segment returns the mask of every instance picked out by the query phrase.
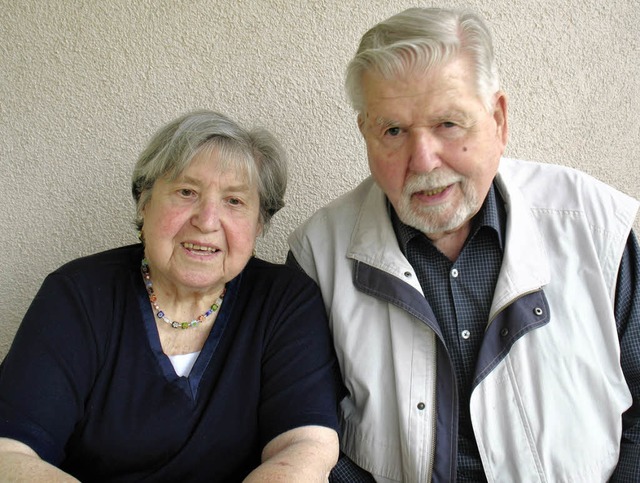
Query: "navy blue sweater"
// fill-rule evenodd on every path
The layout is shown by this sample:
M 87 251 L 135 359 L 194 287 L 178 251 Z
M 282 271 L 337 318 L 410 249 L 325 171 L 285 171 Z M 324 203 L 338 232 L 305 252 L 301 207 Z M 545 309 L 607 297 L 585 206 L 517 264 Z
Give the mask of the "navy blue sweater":
M 338 388 L 336 366 L 323 304 L 316 286 L 304 273 L 253 258 L 241 274 L 230 282 L 216 322 L 188 378 L 177 376 L 168 357 L 163 353 L 140 273 L 142 247 L 135 244 L 72 261 L 47 277 L 27 313 L 0 370 L 0 435 L 25 442 L 44 459 L 84 481 L 126 482 L 131 481 L 239 481 L 260 463 L 260 453 L 267 442 L 284 431 L 308 424 L 338 428 L 336 412 Z

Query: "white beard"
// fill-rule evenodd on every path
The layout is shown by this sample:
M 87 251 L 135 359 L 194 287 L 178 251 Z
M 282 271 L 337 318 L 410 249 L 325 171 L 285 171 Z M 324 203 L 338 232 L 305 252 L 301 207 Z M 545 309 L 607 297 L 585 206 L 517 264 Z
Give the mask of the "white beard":
M 475 214 L 479 208 L 477 194 L 468 180 L 460 175 L 436 171 L 430 174 L 413 175 L 405 184 L 397 208 L 397 214 L 402 222 L 417 229 L 427 235 L 454 231 L 459 228 Z M 463 195 L 462 201 L 457 207 L 448 202 L 431 206 L 425 206 L 416 202 L 412 204 L 412 194 L 419 192 L 433 190 L 458 183 Z

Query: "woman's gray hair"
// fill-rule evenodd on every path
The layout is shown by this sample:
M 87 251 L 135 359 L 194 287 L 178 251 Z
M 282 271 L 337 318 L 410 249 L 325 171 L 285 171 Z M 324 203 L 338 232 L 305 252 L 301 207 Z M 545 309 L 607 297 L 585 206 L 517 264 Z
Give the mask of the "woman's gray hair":
M 488 111 L 493 108 L 493 96 L 499 89 L 499 77 L 494 57 L 491 35 L 485 23 L 474 13 L 434 8 L 411 8 L 393 16 L 373 27 L 363 35 L 357 53 L 347 67 L 345 86 L 348 97 L 353 107 L 358 113 L 362 113 L 365 107 L 362 92 L 362 75 L 367 71 L 374 70 L 384 77 L 390 79 L 417 70 L 425 71 L 434 66 L 441 65 L 463 54 L 469 55 L 474 69 L 477 92 Z
M 220 113 L 203 110 L 188 113 L 160 128 L 153 136 L 139 157 L 132 175 L 132 194 L 136 204 L 136 226 L 140 231 L 143 221 L 141 212 L 151 196 L 151 190 L 157 179 L 164 177 L 175 179 L 188 167 L 195 156 L 204 150 L 215 149 L 220 155 L 221 169 L 237 169 L 248 177 L 249 183 L 256 182 L 260 201 L 260 222 L 265 232 L 273 215 L 284 206 L 284 198 L 287 182 L 287 163 L 284 150 L 274 136 L 264 129 L 247 130 Z

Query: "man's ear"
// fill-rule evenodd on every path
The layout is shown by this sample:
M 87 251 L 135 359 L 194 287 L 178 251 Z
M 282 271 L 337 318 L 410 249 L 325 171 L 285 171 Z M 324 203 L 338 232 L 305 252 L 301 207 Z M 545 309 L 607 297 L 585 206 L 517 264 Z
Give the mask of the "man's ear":
M 507 98 L 505 93 L 499 90 L 495 95 L 493 116 L 496 123 L 496 133 L 498 138 L 501 142 L 504 150 L 508 140 L 508 123 Z

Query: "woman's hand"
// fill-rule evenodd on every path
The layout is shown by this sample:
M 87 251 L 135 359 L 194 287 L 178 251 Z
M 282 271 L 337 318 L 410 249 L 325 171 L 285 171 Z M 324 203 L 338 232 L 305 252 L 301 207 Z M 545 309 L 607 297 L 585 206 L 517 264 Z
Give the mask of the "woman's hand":
M 20 482 L 65 483 L 78 482 L 78 480 L 43 460 L 30 447 L 19 441 L 7 438 L 0 438 L 0 482 L 10 481 L 11 482 Z
M 290 430 L 277 436 L 266 445 L 262 453 L 262 464 L 257 468 L 245 479 L 245 483 L 264 482 L 310 483 L 328 481 L 329 473 L 337 461 L 339 453 L 339 445 L 337 433 L 332 429 L 319 426 L 305 426 Z

